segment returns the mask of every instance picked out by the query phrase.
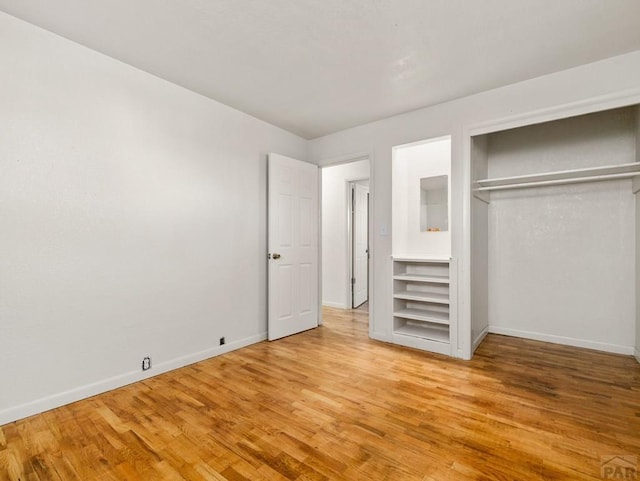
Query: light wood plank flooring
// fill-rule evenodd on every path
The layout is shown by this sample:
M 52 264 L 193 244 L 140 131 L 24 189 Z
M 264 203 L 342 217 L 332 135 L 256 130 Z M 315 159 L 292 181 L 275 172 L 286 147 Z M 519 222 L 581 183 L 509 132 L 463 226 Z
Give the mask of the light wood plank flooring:
M 470 363 L 368 340 L 366 313 L 325 309 L 325 326 L 273 343 L 264 342 L 0 428 L 0 480 L 106 481 L 111 480 L 300 480 L 522 480 L 599 479 L 602 455 L 640 455 L 640 367 L 633 358 L 500 336 L 489 335 Z

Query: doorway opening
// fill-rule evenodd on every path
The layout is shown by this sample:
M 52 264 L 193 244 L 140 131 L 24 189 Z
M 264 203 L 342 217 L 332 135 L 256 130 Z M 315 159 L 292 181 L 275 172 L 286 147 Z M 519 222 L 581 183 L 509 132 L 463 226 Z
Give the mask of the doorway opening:
M 355 310 L 365 313 L 368 320 L 370 265 L 369 220 L 370 216 L 369 193 L 370 166 L 369 159 L 361 159 L 321 168 L 322 253 L 321 274 L 322 295 L 321 302 L 323 307 L 345 310 Z

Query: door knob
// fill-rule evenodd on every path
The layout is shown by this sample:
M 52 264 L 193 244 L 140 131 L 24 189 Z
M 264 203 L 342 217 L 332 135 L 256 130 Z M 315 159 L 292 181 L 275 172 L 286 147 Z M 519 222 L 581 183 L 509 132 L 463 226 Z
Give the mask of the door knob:
M 282 256 L 280 254 L 274 253 L 272 256 L 273 259 L 278 259 Z

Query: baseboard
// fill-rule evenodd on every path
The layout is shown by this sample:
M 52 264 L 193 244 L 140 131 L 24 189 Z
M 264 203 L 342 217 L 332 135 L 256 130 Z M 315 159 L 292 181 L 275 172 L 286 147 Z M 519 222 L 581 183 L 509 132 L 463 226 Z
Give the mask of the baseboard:
M 619 354 L 633 355 L 634 351 L 633 347 L 574 338 L 553 335 L 512 329 L 493 326 L 489 326 L 489 332 L 492 333 L 553 343 L 602 351 Z
M 451 344 L 447 342 L 441 342 L 408 335 L 393 333 L 392 343 L 429 352 L 436 353 L 448 356 L 452 356 L 452 351 Z
M 489 328 L 487 325 L 479 334 L 473 342 L 472 345 L 472 353 L 474 352 L 487 335 L 489 332 Z
M 27 403 L 0 411 L 0 426 L 21 419 L 99 394 L 170 371 L 226 353 L 267 339 L 267 333 L 265 332 L 240 340 L 231 342 L 222 346 L 217 346 L 201 351 L 153 365 L 152 369 L 147 372 L 133 371 L 125 373 L 76 388 L 49 396 Z
M 638 347 L 637 346 L 634 350 L 634 356 L 638 362 L 639 364 L 640 362 L 640 348 Z
M 383 333 L 380 333 L 372 332 L 369 337 L 372 339 L 380 341 L 386 342 L 388 341 L 388 337 Z
M 323 301 L 322 304 L 322 306 L 340 309 L 348 309 L 348 307 L 342 303 L 327 301 Z

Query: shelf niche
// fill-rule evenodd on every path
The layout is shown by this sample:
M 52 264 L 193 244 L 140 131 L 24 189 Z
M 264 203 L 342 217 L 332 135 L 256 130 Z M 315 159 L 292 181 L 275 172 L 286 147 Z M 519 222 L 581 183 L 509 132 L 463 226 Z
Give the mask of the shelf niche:
M 450 201 L 451 137 L 442 137 L 409 144 L 393 147 L 392 176 L 392 249 L 394 257 L 419 258 L 442 258 L 447 259 L 451 257 L 450 213 Z
M 455 322 L 455 289 L 450 289 L 451 275 L 455 275 L 454 263 L 451 259 L 450 207 L 451 203 L 451 137 L 446 136 L 394 147 L 392 165 L 392 212 L 393 216 L 392 233 L 392 315 L 390 321 L 391 341 L 397 344 L 447 355 L 454 355 L 457 329 Z
M 424 345 L 431 350 L 447 354 L 450 340 L 450 314 L 449 261 L 445 260 L 407 259 L 393 259 L 393 335 L 396 342 L 414 347 L 419 347 L 419 340 L 425 341 Z M 442 343 L 436 346 L 432 343 Z

